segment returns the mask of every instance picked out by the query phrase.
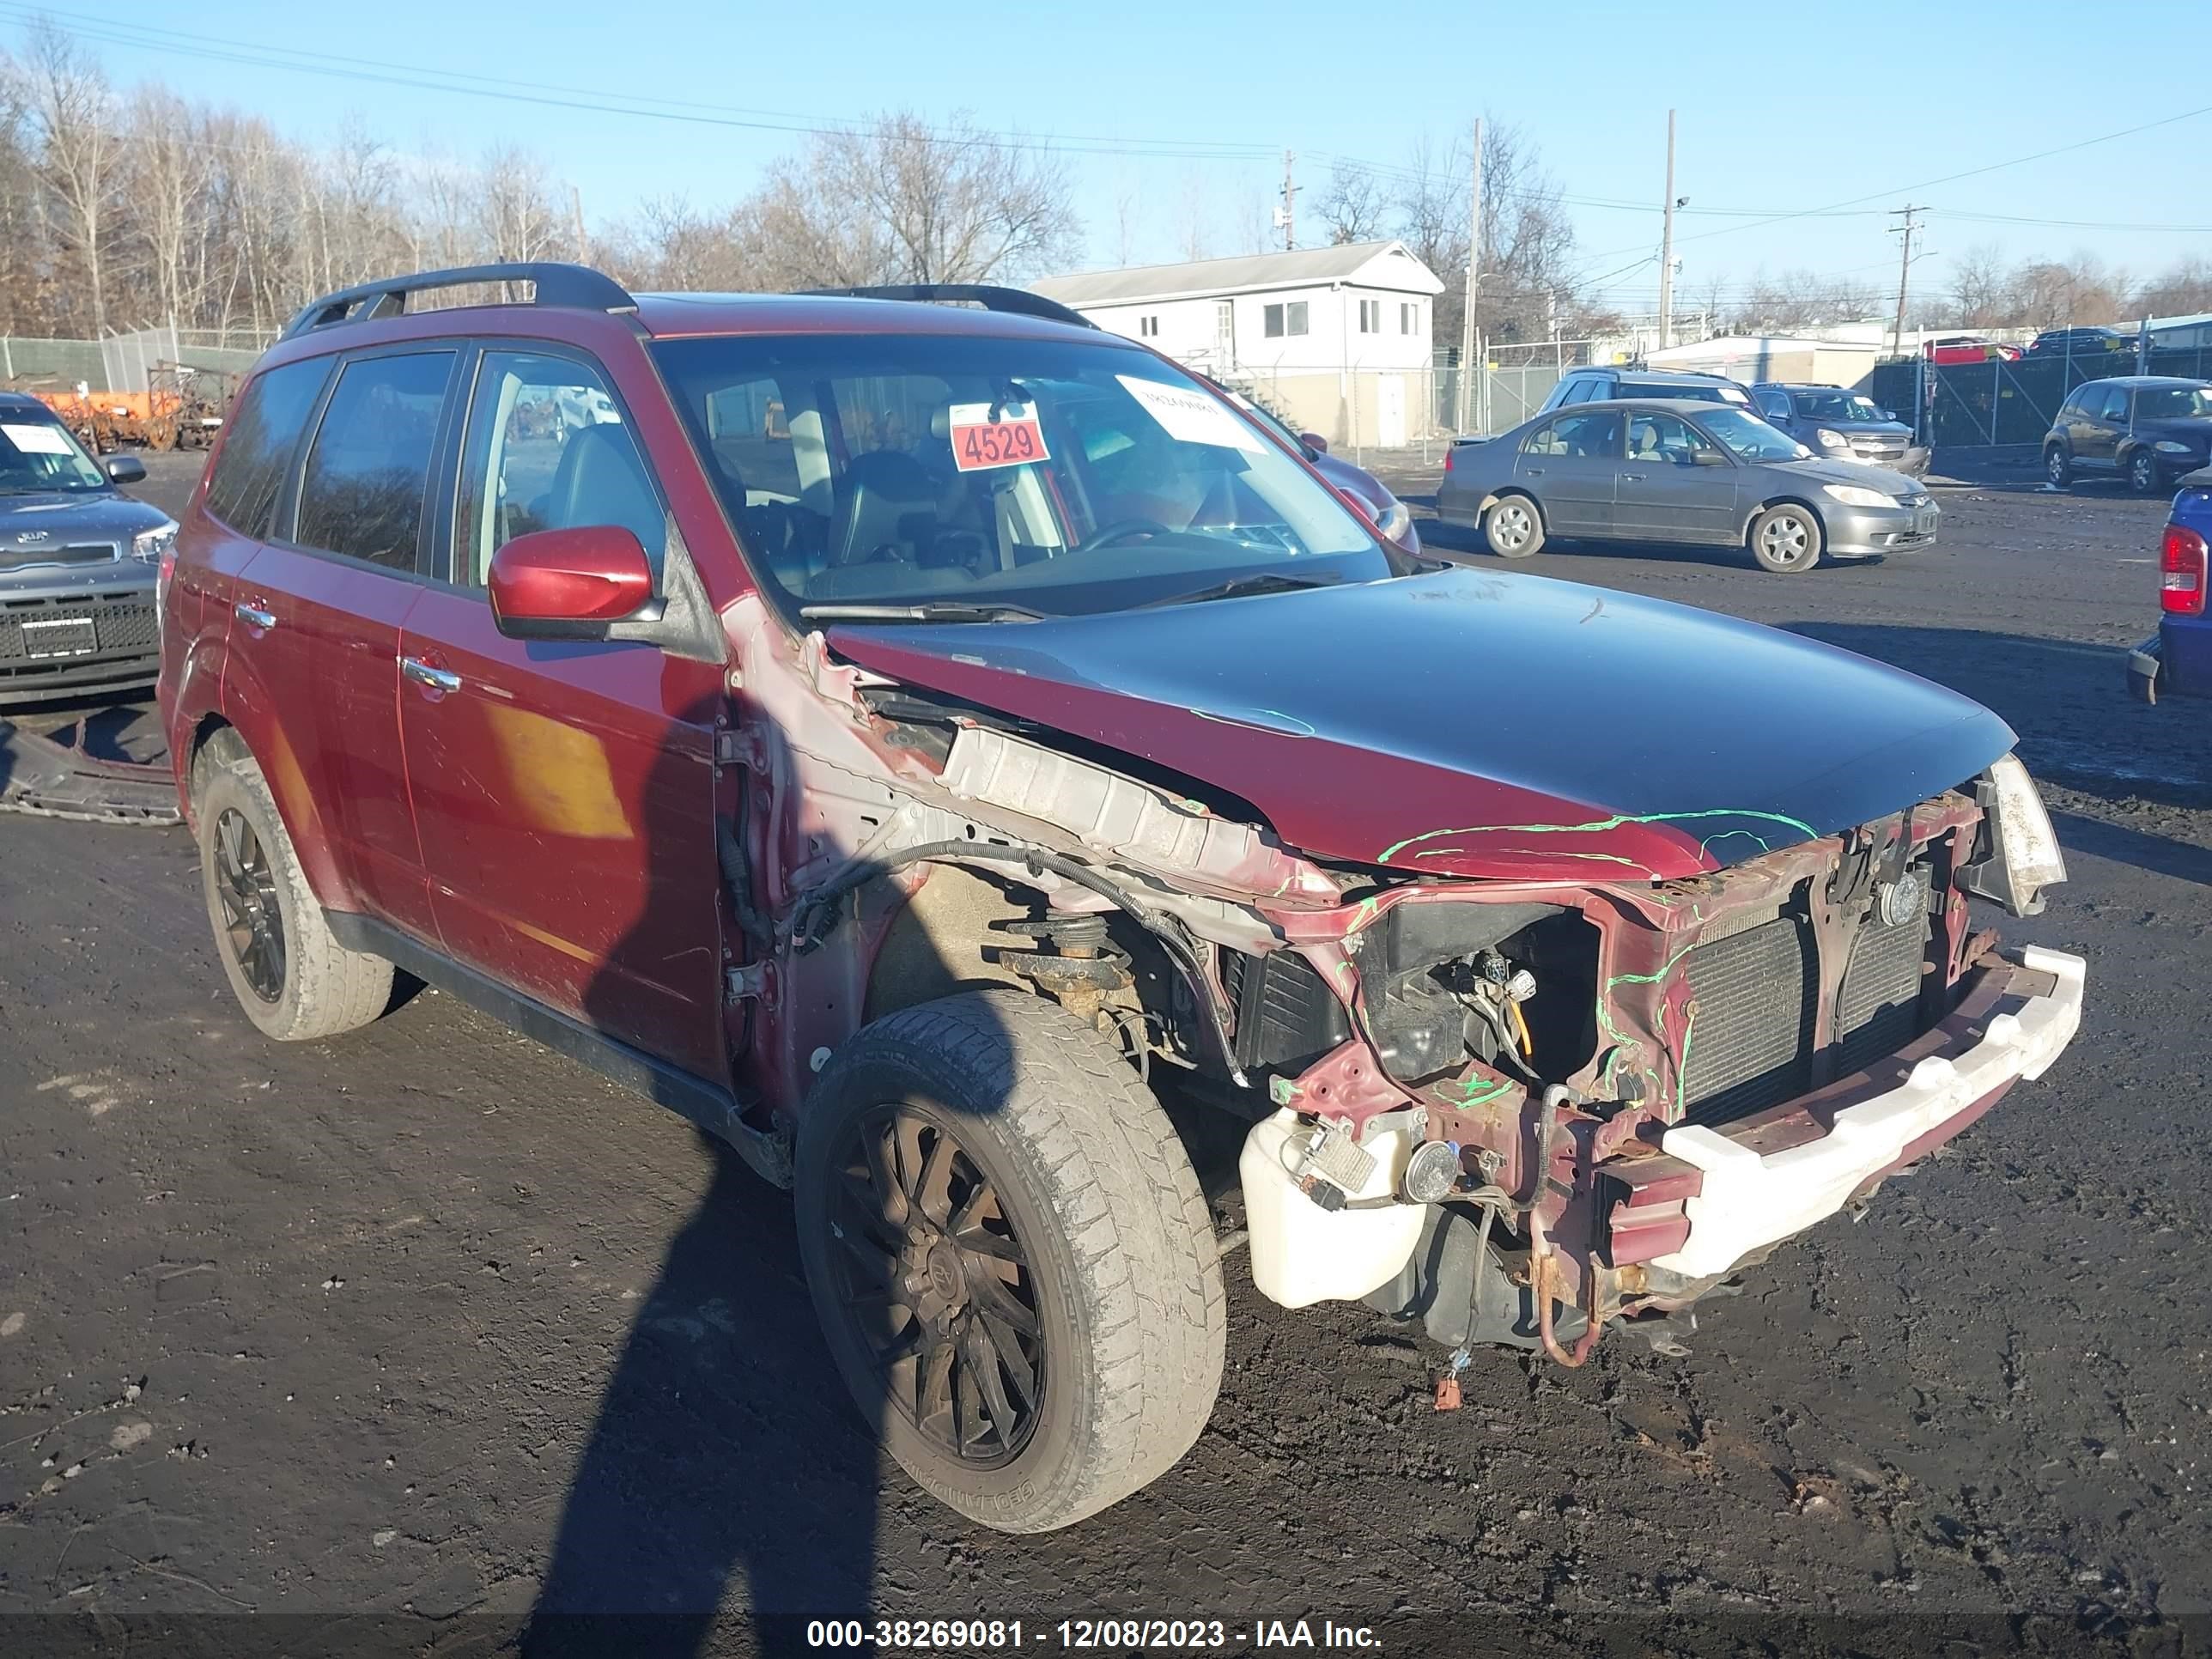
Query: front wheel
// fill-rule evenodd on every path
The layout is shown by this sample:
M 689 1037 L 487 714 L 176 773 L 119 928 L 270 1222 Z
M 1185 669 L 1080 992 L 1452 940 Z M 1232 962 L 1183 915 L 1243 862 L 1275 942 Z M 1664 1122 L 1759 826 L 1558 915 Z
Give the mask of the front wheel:
M 2130 461 L 2128 473 L 2130 487 L 2138 494 L 2148 495 L 2159 493 L 2163 481 L 2161 471 L 2154 452 L 2146 446 L 2137 447 Z
M 1509 494 L 1493 501 L 1483 514 L 1482 526 L 1486 544 L 1492 553 L 1501 558 L 1516 559 L 1530 556 L 1540 551 L 1545 543 L 1545 532 L 1540 509 L 1530 497 Z
M 1081 1520 L 1149 1484 L 1189 1449 L 1212 1413 L 1225 1350 L 1225 1303 L 1210 1209 L 1170 1121 L 1115 1048 L 1085 1024 L 1023 993 L 963 993 L 893 1013 L 861 1030 L 828 1064 L 805 1105 L 794 1181 L 802 1262 L 830 1349 L 852 1392 L 888 1449 L 918 1484 L 968 1519 L 1008 1532 L 1046 1532 Z
M 1794 503 L 1784 503 L 1764 511 L 1753 523 L 1747 539 L 1750 550 L 1759 568 L 1778 574 L 1795 574 L 1813 568 L 1820 562 L 1825 538 L 1820 521 L 1809 509 Z
M 2067 453 L 2058 446 L 2053 445 L 2046 450 L 2045 459 L 2046 480 L 2053 489 L 2066 489 L 2072 483 L 2072 466 Z

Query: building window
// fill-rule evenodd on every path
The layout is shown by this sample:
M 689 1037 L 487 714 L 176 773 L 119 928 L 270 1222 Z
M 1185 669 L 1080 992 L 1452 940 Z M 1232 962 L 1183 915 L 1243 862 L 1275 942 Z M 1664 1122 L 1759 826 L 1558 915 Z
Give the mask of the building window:
M 1144 316 L 1139 319 L 1139 337 L 1149 338 L 1158 337 L 1159 319 L 1154 314 Z
M 1414 303 L 1401 303 L 1399 307 L 1400 316 L 1400 333 L 1407 335 L 1415 334 L 1418 331 L 1417 326 L 1418 306 Z
M 1265 306 L 1263 309 L 1263 333 L 1267 337 L 1279 337 L 1285 336 L 1303 336 L 1308 333 L 1308 302 L 1299 301 Z
M 1381 332 L 1382 306 L 1380 301 L 1363 300 L 1359 301 L 1358 331 L 1364 334 L 1373 334 Z

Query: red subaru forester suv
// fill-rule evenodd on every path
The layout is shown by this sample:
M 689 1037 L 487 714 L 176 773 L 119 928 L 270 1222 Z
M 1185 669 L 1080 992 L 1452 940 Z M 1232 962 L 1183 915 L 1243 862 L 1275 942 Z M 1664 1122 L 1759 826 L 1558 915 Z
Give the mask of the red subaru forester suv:
M 223 964 L 245 1012 L 272 1038 L 331 1038 L 385 1012 L 398 969 L 456 994 L 697 1121 L 794 1194 L 803 1261 L 838 1366 L 893 1453 L 931 1492 L 984 1524 L 1035 1531 L 1079 1521 L 1167 1471 L 1206 1424 L 1224 1362 L 1223 1242 L 1242 1237 L 1257 1289 L 1284 1305 L 1363 1299 L 1446 1343 L 1509 1342 L 1578 1364 L 1609 1325 L 1672 1349 L 1692 1304 L 1953 1135 L 2057 1057 L 2078 1024 L 2082 963 L 2055 951 L 2001 951 L 1969 900 L 2029 914 L 2064 866 L 2003 723 L 1953 692 L 1814 642 L 1683 608 L 1526 575 L 1424 566 L 1276 434 L 1160 355 L 1018 291 L 934 287 L 841 296 L 636 296 L 585 268 L 535 264 L 407 276 L 318 300 L 254 370 L 161 574 L 162 704 Z M 1218 1219 L 1161 1097 L 1234 1113 L 1243 1148 Z M 415 309 L 424 295 L 495 284 L 529 301 Z

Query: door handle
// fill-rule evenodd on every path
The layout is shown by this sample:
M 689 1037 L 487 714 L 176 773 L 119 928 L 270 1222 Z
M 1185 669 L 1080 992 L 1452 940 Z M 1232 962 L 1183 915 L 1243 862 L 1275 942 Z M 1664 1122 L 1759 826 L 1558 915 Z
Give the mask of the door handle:
M 458 692 L 464 684 L 459 675 L 410 657 L 403 657 L 398 659 L 401 671 L 406 678 L 427 688 L 443 693 Z
M 264 631 L 273 629 L 277 622 L 274 613 L 244 602 L 234 605 L 234 612 L 237 619 L 257 629 Z
M 1644 475 L 1625 472 L 1620 475 L 1621 483 L 1628 484 L 1639 483 L 1644 481 Z
M 1525 476 L 1532 477 L 1540 477 L 1544 475 L 1544 469 L 1540 467 L 1524 468 Z

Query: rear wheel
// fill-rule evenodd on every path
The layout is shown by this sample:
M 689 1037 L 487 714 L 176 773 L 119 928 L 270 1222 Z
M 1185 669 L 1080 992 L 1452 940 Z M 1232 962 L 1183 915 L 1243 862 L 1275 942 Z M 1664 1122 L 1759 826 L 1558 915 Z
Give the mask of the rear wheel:
M 1225 1304 L 1210 1210 L 1167 1116 L 1106 1039 L 1060 1009 L 1018 992 L 960 994 L 890 1014 L 860 1031 L 824 1068 L 802 1115 L 795 1171 L 799 1248 L 831 1353 L 882 1441 L 919 1485 L 968 1518 L 1003 1531 L 1042 1532 L 1072 1524 L 1146 1486 L 1179 1460 L 1203 1429 L 1218 1390 L 1225 1343 Z
M 2129 462 L 2128 477 L 2131 487 L 2137 494 L 2150 495 L 2159 493 L 2163 479 L 2155 453 L 2146 444 L 2136 448 Z
M 1531 498 L 1519 495 L 1506 495 L 1496 499 L 1484 513 L 1481 525 L 1489 550 L 1501 558 L 1516 559 L 1531 556 L 1543 548 L 1545 532 L 1540 508 Z
M 2055 444 L 2045 449 L 2045 464 L 2047 481 L 2053 488 L 2063 489 L 2070 486 L 2073 476 L 2070 459 L 2063 448 Z
M 1778 574 L 1795 574 L 1813 568 L 1820 561 L 1826 537 L 1820 521 L 1809 508 L 1787 501 L 1766 510 L 1753 521 L 1748 537 L 1749 550 L 1761 568 Z
M 391 1001 L 393 969 L 388 960 L 343 948 L 331 933 L 305 878 L 260 769 L 240 748 L 204 757 L 195 775 L 194 809 L 206 906 L 226 975 L 243 1011 L 264 1035 L 283 1042 L 335 1036 L 374 1021 Z

